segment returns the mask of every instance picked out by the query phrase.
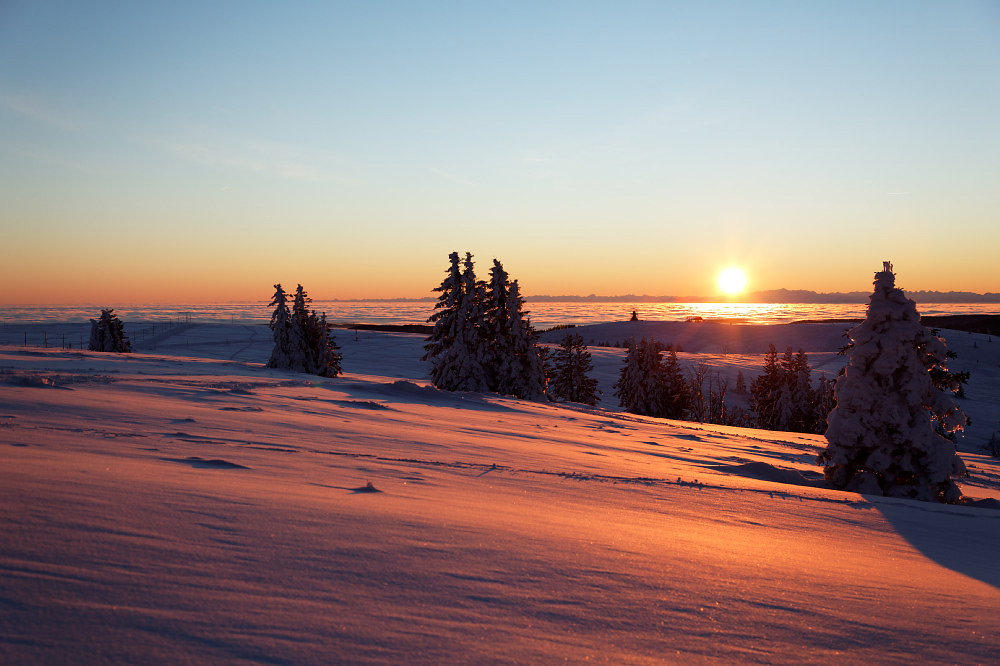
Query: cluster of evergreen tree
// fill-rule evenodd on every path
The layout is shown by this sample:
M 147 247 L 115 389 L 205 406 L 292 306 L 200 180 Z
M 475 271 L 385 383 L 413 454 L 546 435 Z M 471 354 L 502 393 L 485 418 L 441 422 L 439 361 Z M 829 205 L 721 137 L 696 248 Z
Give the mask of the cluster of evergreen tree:
M 815 388 L 810 382 L 811 369 L 804 351 L 794 355 L 790 348 L 780 360 L 773 344 L 766 356 L 762 374 L 755 379 L 750 388 L 750 411 L 726 405 L 728 382 L 706 365 L 701 363 L 685 373 L 681 370 L 676 351 L 652 340 L 631 341 L 614 390 L 622 407 L 629 412 L 656 417 L 768 429 L 820 433 L 825 430 L 827 415 L 833 406 L 832 380 L 820 378 Z M 741 394 L 747 393 L 746 383 L 740 371 L 734 391 Z
M 333 378 L 341 373 L 341 355 L 331 332 L 332 326 L 327 322 L 325 313 L 318 315 L 307 306 L 311 301 L 301 284 L 297 287 L 290 309 L 288 305 L 288 296 L 280 284 L 275 284 L 275 293 L 269 305 L 274 307 L 270 322 L 274 345 L 267 367 L 289 370 Z
M 88 349 L 92 351 L 111 352 L 131 352 L 131 345 L 125 333 L 123 323 L 111 308 L 102 309 L 99 319 L 90 319 L 91 329 Z
M 434 327 L 424 347 L 426 352 L 422 359 L 431 362 L 431 377 L 435 386 L 444 390 L 459 391 L 495 392 L 532 400 L 545 397 L 546 379 L 543 356 L 537 342 L 537 337 L 524 310 L 517 280 L 511 280 L 499 261 L 494 258 L 489 283 L 476 279 L 472 254 L 467 252 L 463 263 L 456 251 L 449 255 L 450 263 L 443 282 L 433 290 L 440 293 L 433 313 L 429 319 Z
M 780 360 L 775 347 L 772 343 L 764 360 L 763 371 L 752 383 L 750 389 L 750 407 L 753 414 L 753 426 L 764 429 L 814 433 L 820 434 L 825 431 L 827 417 L 833 407 L 833 380 L 819 379 L 818 384 L 814 387 L 811 381 L 811 370 L 807 356 L 801 348 L 795 355 L 788 347 Z
M 673 349 L 667 350 L 667 357 L 663 357 L 663 347 L 654 340 L 643 339 L 638 342 L 631 340 L 619 377 L 614 386 L 620 404 L 626 411 L 638 414 L 663 418 L 684 419 L 690 406 L 691 393 L 680 368 L 676 353 Z
M 594 405 L 600 392 L 597 388 L 598 380 L 588 377 L 593 368 L 591 355 L 581 336 L 569 332 L 562 340 L 559 346 L 546 361 L 546 371 L 549 378 L 547 394 L 552 401 L 571 402 Z

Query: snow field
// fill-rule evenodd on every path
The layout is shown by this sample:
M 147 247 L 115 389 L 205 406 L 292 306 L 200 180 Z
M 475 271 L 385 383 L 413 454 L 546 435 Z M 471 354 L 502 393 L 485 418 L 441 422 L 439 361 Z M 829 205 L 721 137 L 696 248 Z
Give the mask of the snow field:
M 824 662 L 996 662 L 1000 577 L 994 565 L 1000 538 L 1000 512 L 984 508 L 935 505 L 841 493 L 810 485 L 821 476 L 813 461 L 822 437 L 650 419 L 606 410 L 437 391 L 425 382 L 419 335 L 337 331 L 347 375 L 329 379 L 263 369 L 270 347 L 266 327 L 196 325 L 158 341 L 156 352 L 122 355 L 0 347 L 0 663 L 229 661 L 279 663 L 332 662 L 660 663 L 673 661 Z M 986 405 L 1000 347 L 955 332 L 960 360 L 974 364 L 967 403 Z M 997 460 L 972 452 L 962 454 L 974 475 L 962 488 L 971 496 L 1000 498 Z M 685 352 L 682 361 L 743 366 L 748 383 L 760 356 Z M 591 348 L 606 405 L 622 352 Z

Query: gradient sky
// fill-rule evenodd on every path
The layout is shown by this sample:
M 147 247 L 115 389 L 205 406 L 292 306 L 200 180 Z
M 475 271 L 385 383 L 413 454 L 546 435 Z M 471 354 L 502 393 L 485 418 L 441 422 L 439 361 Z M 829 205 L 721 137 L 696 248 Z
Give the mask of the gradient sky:
M 449 252 L 471 250 L 483 277 L 496 256 L 528 294 L 714 294 L 716 273 L 729 263 L 745 267 L 753 289 L 867 290 L 883 259 L 892 259 L 902 288 L 1000 292 L 1000 2 L 378 2 L 259 3 L 255 2 L 50 2 L 0 1 L 0 303 L 87 303 L 188 302 L 268 299 L 273 282 L 304 284 L 314 298 L 423 297 L 443 278 Z

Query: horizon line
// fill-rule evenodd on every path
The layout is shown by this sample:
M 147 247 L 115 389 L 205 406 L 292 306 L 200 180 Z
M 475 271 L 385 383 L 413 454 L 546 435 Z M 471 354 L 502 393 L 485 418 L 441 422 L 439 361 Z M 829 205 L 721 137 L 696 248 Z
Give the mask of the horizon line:
M 525 302 L 608 303 L 721 303 L 745 305 L 760 304 L 839 304 L 863 302 L 871 293 L 866 291 L 838 292 L 821 292 L 781 288 L 768 290 L 757 290 L 733 297 L 709 296 L 684 296 L 636 294 L 601 295 L 574 295 L 570 294 L 558 295 L 540 294 L 524 296 Z M 994 292 L 981 293 L 964 291 L 904 290 L 905 294 L 921 297 L 924 302 L 939 303 L 1000 303 L 1000 293 Z M 194 301 L 138 301 L 122 303 L 113 307 L 145 305 L 162 305 L 249 304 L 268 301 L 261 299 L 255 300 Z M 423 297 L 355 298 L 315 298 L 311 300 L 326 302 L 434 302 L 439 299 L 436 295 Z M 0 308 L 87 306 L 102 307 L 97 302 L 55 303 L 36 303 L 0 304 Z

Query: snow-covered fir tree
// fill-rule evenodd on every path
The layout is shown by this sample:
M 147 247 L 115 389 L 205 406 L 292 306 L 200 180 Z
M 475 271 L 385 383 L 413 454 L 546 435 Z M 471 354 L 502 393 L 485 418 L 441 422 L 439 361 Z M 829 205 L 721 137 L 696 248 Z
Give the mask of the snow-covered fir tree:
M 123 323 L 111 308 L 102 309 L 99 319 L 91 319 L 91 329 L 88 349 L 92 351 L 111 352 L 131 352 L 131 345 L 125 333 Z
M 593 370 L 592 357 L 581 335 L 567 333 L 551 357 L 551 373 L 547 391 L 550 398 L 556 401 L 573 402 L 592 405 L 596 404 L 598 380 L 589 377 L 589 373 Z
M 456 342 L 463 324 L 461 317 L 461 307 L 463 300 L 463 285 L 460 258 L 458 252 L 452 252 L 449 256 L 450 264 L 442 283 L 433 290 L 439 292 L 438 300 L 428 321 L 434 325 L 431 333 L 424 345 L 425 353 L 422 359 L 431 363 L 431 377 L 433 384 L 439 388 L 446 388 L 453 383 L 450 379 Z
M 935 419 L 947 433 L 961 428 L 966 420 L 948 396 L 934 387 L 929 370 L 947 356 L 944 342 L 922 325 L 914 303 L 896 286 L 891 264 L 885 261 L 882 271 L 876 273 L 865 321 L 850 331 L 849 363 L 834 387 L 837 405 L 830 415 L 826 436 L 829 445 L 819 456 L 828 483 L 835 488 L 864 493 L 931 501 L 957 502 L 960 492 L 953 477 L 965 474 L 965 467 L 952 441 L 934 431 Z
M 464 262 L 460 264 L 458 252 L 449 255 L 450 265 L 445 278 L 435 290 L 440 292 L 434 312 L 428 320 L 435 325 L 426 343 L 423 359 L 431 362 L 431 377 L 434 385 L 441 389 L 457 391 L 494 391 L 532 400 L 544 398 L 545 389 L 544 362 L 537 339 L 524 310 L 516 281 L 512 282 L 498 260 L 494 261 L 489 285 L 476 279 L 472 254 L 467 252 Z
M 666 358 L 662 360 L 659 376 L 661 381 L 660 396 L 660 417 L 670 419 L 684 419 L 690 406 L 691 400 L 691 395 L 688 384 L 685 380 L 675 349 L 671 347 L 667 352 Z
M 779 421 L 778 401 L 783 381 L 782 371 L 775 346 L 771 343 L 763 364 L 763 372 L 752 381 L 750 389 L 750 407 L 756 416 L 755 423 L 756 427 L 764 429 L 777 430 Z
M 305 372 L 311 374 L 327 377 L 336 377 L 342 373 L 341 364 L 342 357 L 331 333 L 332 326 L 327 322 L 325 313 L 318 315 L 314 312 L 310 311 L 307 317 L 305 335 L 306 345 Z
M 668 394 L 668 385 L 667 372 L 662 359 L 662 347 L 654 340 L 643 339 L 638 342 L 631 340 L 619 377 L 614 387 L 620 405 L 626 411 L 638 414 L 664 418 L 673 399 Z M 677 376 L 669 381 L 672 392 L 676 387 L 672 386 L 675 382 L 681 386 L 687 387 L 676 363 L 676 355 L 671 351 L 672 366 Z
M 486 372 L 486 368 L 489 361 L 489 353 L 484 331 L 484 314 L 485 288 L 483 283 L 477 279 L 474 270 L 473 254 L 467 252 L 463 262 L 462 283 L 462 298 L 459 315 L 461 326 L 456 337 L 453 374 L 454 386 L 448 390 L 482 392 L 489 391 L 490 387 Z
M 500 368 L 504 361 L 513 355 L 510 316 L 510 280 L 500 261 L 494 258 L 489 280 L 485 292 L 484 314 L 482 334 L 487 343 L 487 356 L 485 364 L 487 375 L 487 383 L 491 390 L 498 391 L 500 384 L 506 383 L 506 379 L 499 376 Z
M 812 431 L 814 423 L 814 413 L 815 393 L 811 384 L 811 370 L 805 353 L 801 348 L 797 354 L 793 354 L 789 346 L 780 362 L 781 376 L 781 384 L 778 394 L 776 407 L 777 419 L 775 429 L 787 431 L 804 432 Z
M 491 355 L 495 360 L 497 382 L 495 390 L 500 393 L 509 394 L 527 400 L 540 400 L 545 397 L 546 385 L 546 378 L 544 361 L 538 345 L 537 336 L 523 307 L 523 300 L 520 295 L 518 280 L 510 282 L 508 298 L 508 333 L 509 337 L 504 346 L 503 354 L 495 353 Z
M 452 252 L 449 257 L 450 265 L 445 278 L 439 287 L 435 288 L 440 294 L 435 310 L 428 321 L 434 322 L 434 328 L 425 345 L 425 354 L 422 359 L 431 362 L 431 377 L 435 387 L 452 391 L 488 391 L 489 387 L 486 375 L 487 347 L 483 336 L 485 288 L 476 278 L 472 254 L 467 252 L 464 263 L 460 264 L 458 252 Z
M 309 349 L 309 343 L 306 338 L 307 334 L 309 311 L 308 305 L 312 300 L 308 295 L 301 284 L 298 284 L 292 302 L 289 336 L 289 340 L 291 364 L 290 369 L 299 372 L 306 372 Z
M 269 305 L 274 308 L 271 317 L 269 326 L 273 334 L 274 346 L 266 367 L 278 369 L 291 369 L 293 365 L 293 353 L 291 339 L 291 314 L 288 306 L 286 293 L 280 284 L 274 284 L 275 292 Z
M 311 300 L 301 283 L 297 286 L 291 309 L 287 306 L 287 296 L 279 283 L 270 304 L 274 306 L 270 326 L 273 332 L 275 344 L 267 366 L 278 369 L 284 369 L 333 378 L 341 373 L 341 355 L 331 332 L 332 327 L 327 321 L 325 313 L 319 315 L 307 307 Z
M 635 339 L 631 339 L 628 344 L 625 357 L 617 380 L 613 387 L 614 393 L 619 398 L 619 404 L 626 412 L 638 413 L 638 409 L 646 403 L 640 400 L 640 389 L 643 367 L 640 345 Z
M 820 377 L 815 392 L 815 401 L 813 407 L 813 428 L 809 431 L 818 434 L 823 434 L 826 430 L 828 417 L 836 405 L 834 390 L 836 378 L 830 378 Z
M 826 426 L 826 417 L 833 405 L 833 399 L 827 381 L 820 377 L 817 388 L 812 385 L 811 370 L 806 353 L 801 349 L 795 354 L 789 346 L 779 359 L 773 343 L 764 358 L 763 371 L 752 383 L 750 389 L 750 407 L 753 413 L 752 426 L 764 429 L 799 432 L 823 433 Z

